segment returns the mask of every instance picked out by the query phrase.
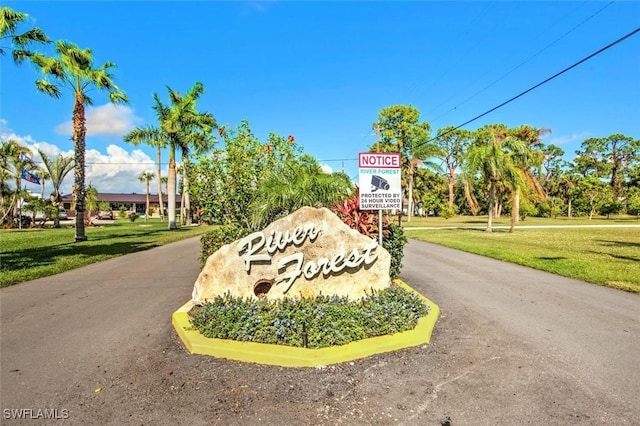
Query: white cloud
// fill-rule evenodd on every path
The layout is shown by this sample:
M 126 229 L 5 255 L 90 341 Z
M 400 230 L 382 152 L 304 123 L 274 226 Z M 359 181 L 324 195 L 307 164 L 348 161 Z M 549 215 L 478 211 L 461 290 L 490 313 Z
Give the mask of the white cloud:
M 135 126 L 143 120 L 136 116 L 132 108 L 122 105 L 116 105 L 109 103 L 96 107 L 88 107 L 85 114 L 86 118 L 87 136 L 96 135 L 122 136 L 134 128 Z M 55 130 L 57 134 L 72 135 L 72 122 L 68 121 L 57 126 Z
M 155 172 L 156 167 L 153 159 L 140 150 L 136 149 L 132 151 L 128 151 L 121 147 L 113 144 L 108 146 L 106 154 L 94 149 L 87 150 L 86 155 L 86 184 L 92 183 L 99 192 L 105 192 L 144 193 L 145 189 L 143 183 L 139 182 L 138 177 L 142 172 L 149 171 Z
M 326 164 L 320 164 L 320 167 L 323 172 L 327 174 L 331 174 L 334 172 L 331 166 L 330 166 Z
M 102 152 L 96 149 L 90 149 L 86 151 L 86 184 L 92 183 L 99 192 L 144 193 L 145 189 L 144 184 L 138 181 L 138 176 L 145 171 L 151 171 L 155 173 L 156 167 L 154 160 L 142 151 L 138 149 L 127 150 L 120 146 L 112 144 L 106 148 L 106 152 Z M 73 150 L 63 151 L 57 146 L 44 141 L 37 141 L 29 135 L 18 135 L 8 128 L 6 120 L 0 118 L 0 139 L 3 141 L 11 138 L 32 150 L 33 155 L 32 159 L 37 164 L 41 164 L 41 159 L 37 152 L 38 148 L 51 157 L 61 154 L 65 156 L 74 156 Z M 73 171 L 65 177 L 61 190 L 64 195 L 71 192 L 73 181 Z M 26 188 L 34 192 L 40 193 L 40 185 L 25 182 Z M 52 190 L 50 184 L 45 181 L 45 192 L 48 193 Z
M 569 144 L 575 142 L 581 142 L 592 135 L 588 132 L 583 132 L 579 133 L 574 133 L 568 136 L 563 136 L 551 138 L 546 144 L 563 145 Z

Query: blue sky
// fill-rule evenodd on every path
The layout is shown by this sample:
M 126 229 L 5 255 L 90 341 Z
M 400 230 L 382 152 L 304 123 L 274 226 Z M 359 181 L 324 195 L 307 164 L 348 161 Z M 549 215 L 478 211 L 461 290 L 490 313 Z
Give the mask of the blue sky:
M 183 93 L 198 80 L 206 87 L 198 108 L 212 113 L 220 123 L 234 126 L 246 118 L 257 136 L 264 141 L 270 131 L 294 136 L 306 151 L 334 170 L 343 169 L 357 179 L 357 155 L 376 140 L 371 128 L 380 109 L 395 104 L 413 104 L 435 132 L 445 126 L 458 125 L 494 107 L 636 29 L 640 24 L 640 2 L 515 2 L 275 1 L 194 2 L 148 1 L 99 2 L 95 1 L 6 1 L 2 4 L 31 15 L 28 26 L 40 26 L 53 40 L 64 39 L 93 50 L 97 66 L 109 60 L 118 64 L 114 80 L 131 99 L 128 107 L 110 108 L 104 94 L 94 93 L 95 107 L 88 109 L 87 178 L 102 192 L 144 192 L 144 185 L 136 180 L 141 171 L 154 170 L 155 151 L 145 146 L 134 147 L 122 141 L 122 135 L 135 126 L 155 124 L 152 93 L 167 101 L 166 85 Z M 528 124 L 553 130 L 544 142 L 562 146 L 569 161 L 584 139 L 621 133 L 640 139 L 640 34 L 637 34 L 506 106 L 464 127 L 472 130 L 489 123 L 503 123 L 509 126 Z M 0 138 L 12 137 L 49 153 L 71 153 L 70 126 L 72 99 L 68 94 L 58 101 L 36 92 L 33 81 L 39 76 L 28 64 L 16 67 L 6 55 L 1 60 Z

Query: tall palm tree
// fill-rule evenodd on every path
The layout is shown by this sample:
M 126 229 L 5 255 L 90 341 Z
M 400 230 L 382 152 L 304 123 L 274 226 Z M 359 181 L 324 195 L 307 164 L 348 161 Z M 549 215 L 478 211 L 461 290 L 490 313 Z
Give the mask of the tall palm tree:
M 524 151 L 525 147 L 523 142 L 508 135 L 507 127 L 503 125 L 489 125 L 478 131 L 479 137 L 467 152 L 462 165 L 466 173 L 471 176 L 480 174 L 489 185 L 489 198 L 487 232 L 492 232 L 492 224 L 496 200 L 497 186 L 502 183 L 512 188 L 522 184 L 522 176 L 519 169 L 513 159 L 514 153 L 518 154 Z
M 156 168 L 158 200 L 160 213 L 160 217 L 163 222 L 164 218 L 164 207 L 162 185 L 163 179 L 161 169 L 161 150 L 166 147 L 167 143 L 163 138 L 163 135 L 158 128 L 152 126 L 138 127 L 129 132 L 124 138 L 125 141 L 136 145 L 144 143 L 156 148 Z
M 145 222 L 149 221 L 148 220 L 150 207 L 150 191 L 149 193 L 150 182 L 155 176 L 153 172 L 146 172 L 142 172 L 139 176 L 139 181 L 145 183 L 146 202 L 145 217 Z
M 519 169 L 521 174 L 523 185 L 516 185 L 512 190 L 511 223 L 510 232 L 513 232 L 515 224 L 519 222 L 520 202 L 524 190 L 542 199 L 546 199 L 546 194 L 542 184 L 536 177 L 532 169 L 540 169 L 545 159 L 545 153 L 540 149 L 542 146 L 541 137 L 545 134 L 550 133 L 550 130 L 542 128 L 538 129 L 528 125 L 523 125 L 511 130 L 510 134 L 524 145 L 519 152 L 514 152 L 513 159 L 514 163 Z
M 169 94 L 169 104 L 164 104 L 157 94 L 153 94 L 155 102 L 153 108 L 156 113 L 159 124 L 157 129 L 149 128 L 143 129 L 136 135 L 127 134 L 126 140 L 146 142 L 153 140 L 165 140 L 169 151 L 169 159 L 167 188 L 168 202 L 168 229 L 176 229 L 176 169 L 175 150 L 184 146 L 189 146 L 193 138 L 192 133 L 208 133 L 218 125 L 211 114 L 198 112 L 196 108 L 197 101 L 204 92 L 204 87 L 201 82 L 196 82 L 192 88 L 188 90 L 184 96 L 167 86 Z
M 90 105 L 94 103 L 88 95 L 89 90 L 93 88 L 106 91 L 110 101 L 115 104 L 128 102 L 126 95 L 114 84 L 112 70 L 117 65 L 108 61 L 98 68 L 94 68 L 93 57 L 91 49 L 81 49 L 74 44 L 66 41 L 56 41 L 55 46 L 56 56 L 48 57 L 42 54 L 34 54 L 29 58 L 42 71 L 44 78 L 37 80 L 36 85 L 38 90 L 55 98 L 61 97 L 63 88 L 70 90 L 74 98 L 74 103 L 72 119 L 73 130 L 72 139 L 74 143 L 74 186 L 73 191 L 76 208 L 76 228 L 75 242 L 86 241 L 84 217 L 86 192 L 85 187 L 85 171 L 86 131 L 85 105 Z
M 65 178 L 74 167 L 74 161 L 73 157 L 68 157 L 61 154 L 58 155 L 53 159 L 39 149 L 38 152 L 43 162 L 44 168 L 48 174 L 53 188 L 51 194 L 51 201 L 59 213 L 59 207 L 62 200 L 60 189 Z M 54 215 L 54 227 L 58 228 L 60 227 L 59 214 Z
M 17 33 L 19 25 L 29 17 L 26 13 L 19 12 L 7 7 L 2 7 L 0 10 L 0 43 L 7 41 L 13 46 L 9 48 L 12 52 L 12 56 L 15 63 L 19 63 L 23 60 L 32 56 L 33 53 L 28 49 L 31 44 L 38 43 L 50 43 L 50 40 L 42 30 L 36 27 L 29 30 L 23 33 Z M 0 55 L 5 55 L 5 48 L 0 44 Z

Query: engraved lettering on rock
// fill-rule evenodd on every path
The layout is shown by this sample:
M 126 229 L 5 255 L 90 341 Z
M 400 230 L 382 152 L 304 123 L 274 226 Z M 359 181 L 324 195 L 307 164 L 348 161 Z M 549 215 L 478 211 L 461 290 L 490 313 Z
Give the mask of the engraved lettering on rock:
M 378 256 L 376 242 L 372 241 L 362 252 L 355 248 L 351 250 L 348 254 L 344 251 L 336 254 L 331 257 L 321 257 L 316 260 L 310 260 L 305 264 L 304 254 L 298 252 L 282 257 L 277 264 L 277 270 L 280 274 L 275 279 L 275 285 L 284 284 L 283 294 L 287 293 L 295 281 L 302 275 L 309 281 L 321 274 L 326 277 L 332 274 L 337 274 L 348 268 L 358 269 L 375 262 Z M 239 241 L 238 248 L 239 255 L 243 257 L 246 273 L 250 274 L 252 263 L 261 262 L 270 262 L 273 255 L 278 251 L 282 251 L 291 245 L 298 246 L 302 245 L 307 238 L 313 243 L 323 231 L 312 224 L 307 224 L 303 226 L 297 226 L 292 233 L 288 230 L 284 232 L 274 230 L 270 232 L 269 237 L 265 238 L 264 232 L 260 231 L 252 233 Z M 260 253 L 264 248 L 267 253 Z M 293 264 L 293 268 L 288 267 Z

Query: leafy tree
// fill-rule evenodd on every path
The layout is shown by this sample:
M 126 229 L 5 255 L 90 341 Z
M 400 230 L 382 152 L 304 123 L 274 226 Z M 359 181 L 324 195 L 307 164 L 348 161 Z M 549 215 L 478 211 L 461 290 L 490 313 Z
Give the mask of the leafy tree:
M 149 214 L 150 206 L 150 190 L 149 192 L 150 185 L 150 181 L 155 177 L 154 173 L 146 171 L 148 172 L 143 172 L 138 176 L 139 181 L 145 183 L 146 204 L 145 211 L 145 222 L 147 222 Z
M 596 213 L 611 199 L 611 188 L 599 178 L 587 176 L 580 179 L 578 182 L 577 190 L 580 198 L 586 204 L 589 221 L 591 220 Z
M 454 185 L 456 176 L 456 172 L 463 158 L 473 139 L 473 132 L 461 129 L 456 129 L 450 126 L 438 130 L 438 137 L 435 142 L 438 149 L 435 154 L 436 157 L 442 160 L 445 165 L 448 185 L 448 208 L 452 210 L 455 202 L 455 196 Z
M 86 128 L 85 105 L 91 105 L 94 101 L 87 95 L 92 88 L 107 92 L 110 102 L 115 104 L 128 102 L 126 95 L 114 84 L 112 70 L 116 65 L 111 62 L 107 62 L 98 68 L 94 68 L 92 49 L 82 49 L 72 43 L 65 41 L 56 41 L 55 46 L 56 56 L 50 57 L 37 53 L 30 56 L 31 61 L 43 72 L 43 78 L 36 81 L 37 90 L 55 98 L 61 98 L 63 88 L 73 93 L 74 103 L 72 121 L 73 130 L 72 137 L 74 144 L 74 184 L 73 191 L 76 208 L 76 229 L 75 242 L 86 241 L 84 217 L 86 192 L 85 187 L 85 174 Z
M 640 159 L 640 141 L 621 134 L 614 134 L 604 138 L 590 138 L 582 142 L 581 146 L 582 150 L 576 151 L 577 157 L 574 161 L 578 170 L 585 176 L 591 176 L 597 178 L 608 178 L 610 186 L 617 197 L 621 196 L 624 183 L 628 177 L 630 166 L 634 162 Z
M 420 116 L 419 110 L 410 105 L 394 105 L 380 110 L 378 114 L 378 121 L 372 126 L 380 131 L 381 140 L 379 144 L 370 148 L 384 152 L 400 152 L 402 156 L 404 174 L 408 176 L 407 188 L 408 210 L 407 222 L 411 220 L 413 205 L 413 182 L 416 168 L 426 159 L 431 157 L 438 151 L 434 143 L 426 143 L 429 139 L 430 125 L 426 122 L 419 122 Z
M 543 146 L 541 150 L 544 156 L 542 164 L 542 173 L 538 174 L 538 179 L 546 189 L 550 182 L 562 175 L 568 164 L 562 158 L 565 153 L 560 147 L 551 144 L 546 146 Z
M 5 55 L 5 49 L 11 50 L 13 59 L 15 63 L 19 63 L 25 59 L 30 57 L 34 54 L 29 49 L 30 44 L 45 43 L 50 43 L 50 39 L 46 35 L 41 29 L 36 27 L 28 30 L 22 33 L 18 33 L 18 26 L 24 22 L 29 16 L 25 13 L 19 12 L 7 7 L 2 7 L 0 10 L 0 55 Z M 2 45 L 8 41 L 12 47 L 6 47 Z
M 59 210 L 60 204 L 62 200 L 60 190 L 65 177 L 74 167 L 74 161 L 73 157 L 67 157 L 60 154 L 53 159 L 50 158 L 47 154 L 40 150 L 37 151 L 42 159 L 44 168 L 47 172 L 50 178 L 53 189 L 52 190 L 50 199 L 52 204 Z M 60 225 L 59 216 L 57 213 L 54 218 L 54 227 L 59 229 Z
M 192 88 L 188 90 L 184 96 L 167 86 L 169 97 L 169 104 L 164 104 L 157 94 L 153 95 L 155 102 L 154 108 L 159 124 L 158 128 L 150 127 L 136 129 L 125 136 L 125 140 L 132 143 L 165 144 L 169 149 L 169 160 L 167 185 L 168 205 L 168 229 L 176 229 L 176 168 L 175 153 L 177 148 L 187 148 L 189 144 L 194 142 L 195 136 L 209 133 L 212 129 L 217 127 L 217 123 L 211 114 L 197 111 L 196 105 L 199 98 L 204 92 L 204 87 L 201 82 L 196 82 Z
M 181 193 L 183 198 L 181 219 L 185 225 L 191 225 L 192 221 L 192 213 L 190 197 L 190 178 L 188 175 L 190 161 L 189 157 L 190 151 L 194 149 L 198 153 L 204 153 L 208 151 L 213 147 L 215 140 L 210 133 L 202 131 L 192 131 L 186 133 L 184 138 L 179 146 L 181 150 L 183 166 L 182 169 L 182 188 Z M 214 124 L 215 120 L 210 116 Z
M 285 138 L 274 133 L 270 134 L 266 144 L 261 143 L 252 132 L 248 121 L 244 120 L 235 129 L 221 128 L 219 132 L 224 142 L 224 147 L 212 150 L 208 155 L 199 155 L 196 164 L 189 164 L 189 175 L 193 177 L 191 188 L 194 204 L 198 208 L 201 215 L 209 221 L 225 224 L 234 224 L 246 229 L 251 228 L 253 220 L 249 207 L 257 195 L 260 182 L 270 174 L 282 172 L 287 164 L 299 160 L 301 153 L 301 149 L 292 137 Z

